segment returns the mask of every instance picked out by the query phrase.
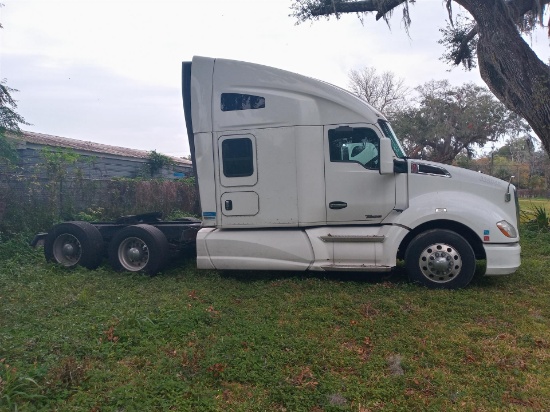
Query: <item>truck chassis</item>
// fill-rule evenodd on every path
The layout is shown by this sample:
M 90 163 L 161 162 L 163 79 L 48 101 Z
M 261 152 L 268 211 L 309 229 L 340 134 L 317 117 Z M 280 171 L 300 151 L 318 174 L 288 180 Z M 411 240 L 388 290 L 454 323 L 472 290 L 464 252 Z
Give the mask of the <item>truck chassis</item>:
M 46 233 L 38 233 L 31 242 L 31 246 L 43 245 L 46 260 L 71 268 L 79 265 L 89 269 L 96 269 L 107 255 L 110 264 L 115 270 L 135 272 L 141 271 L 154 275 L 163 269 L 171 257 L 185 251 L 194 251 L 196 244 L 196 237 L 201 225 L 201 221 L 193 218 L 188 218 L 171 221 L 163 221 L 161 212 L 152 212 L 136 215 L 124 216 L 117 219 L 113 222 L 94 222 L 72 221 L 60 223 L 54 226 Z

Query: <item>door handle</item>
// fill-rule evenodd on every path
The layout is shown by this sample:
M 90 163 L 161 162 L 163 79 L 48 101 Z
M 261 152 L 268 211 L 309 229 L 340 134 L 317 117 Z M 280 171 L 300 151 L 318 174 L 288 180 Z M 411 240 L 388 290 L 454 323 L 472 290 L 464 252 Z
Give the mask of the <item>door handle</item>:
M 225 200 L 225 210 L 230 211 L 233 209 L 232 200 Z
M 345 202 L 339 201 L 329 202 L 329 208 L 332 209 L 342 209 L 347 207 L 347 203 Z

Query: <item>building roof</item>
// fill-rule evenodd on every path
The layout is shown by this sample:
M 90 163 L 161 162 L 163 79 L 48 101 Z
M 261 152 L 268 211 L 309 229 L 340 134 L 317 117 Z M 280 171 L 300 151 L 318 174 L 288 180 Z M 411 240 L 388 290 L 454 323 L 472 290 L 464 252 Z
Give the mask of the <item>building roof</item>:
M 22 131 L 22 134 L 9 134 L 10 137 L 18 141 L 48 146 L 68 148 L 76 150 L 91 152 L 99 154 L 105 154 L 143 159 L 148 159 L 150 152 L 146 151 L 121 147 L 74 139 L 26 131 Z M 191 165 L 192 161 L 185 159 L 171 156 L 167 156 L 177 164 L 184 165 Z

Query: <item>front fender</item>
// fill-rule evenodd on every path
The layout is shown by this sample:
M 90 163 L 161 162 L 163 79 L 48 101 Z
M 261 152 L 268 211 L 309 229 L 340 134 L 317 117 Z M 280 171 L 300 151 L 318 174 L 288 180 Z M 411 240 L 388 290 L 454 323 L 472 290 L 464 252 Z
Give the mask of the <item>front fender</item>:
M 474 194 L 454 191 L 439 191 L 441 192 L 427 193 L 410 199 L 409 207 L 397 216 L 393 216 L 391 223 L 395 225 L 402 225 L 412 230 L 425 223 L 436 220 L 447 220 L 462 224 L 468 227 L 485 243 L 505 243 L 518 242 L 519 237 L 509 238 L 502 234 L 495 223 L 505 219 L 512 224 L 517 220 L 495 202 Z

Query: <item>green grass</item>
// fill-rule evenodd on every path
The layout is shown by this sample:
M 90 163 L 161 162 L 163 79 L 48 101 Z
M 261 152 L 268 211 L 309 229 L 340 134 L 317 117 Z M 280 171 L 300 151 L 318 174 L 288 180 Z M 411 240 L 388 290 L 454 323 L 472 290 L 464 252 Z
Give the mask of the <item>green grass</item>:
M 550 199 L 546 198 L 522 198 L 518 201 L 520 201 L 520 208 L 522 209 L 526 208 L 528 209 L 534 206 L 542 207 L 548 210 L 550 210 Z
M 223 272 L 195 270 L 193 261 L 181 262 L 155 277 L 115 273 L 106 266 L 95 271 L 79 270 L 68 271 L 44 262 L 41 252 L 31 250 L 21 240 L 0 241 L 0 410 L 43 411 L 281 411 L 449 411 L 544 410 L 550 403 L 550 233 L 522 232 L 523 264 L 515 275 L 497 278 L 477 278 L 471 286 L 461 291 L 435 291 L 408 284 L 400 270 L 390 275 L 325 275 L 277 272 Z

